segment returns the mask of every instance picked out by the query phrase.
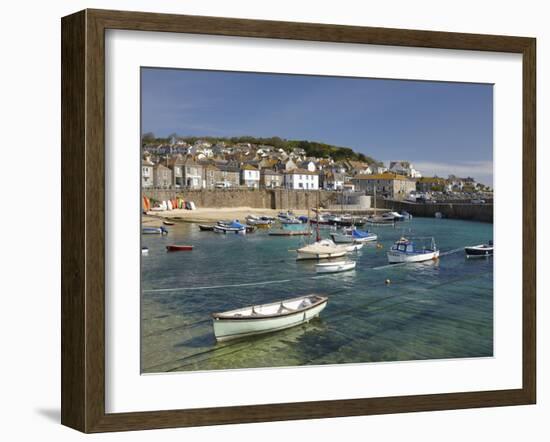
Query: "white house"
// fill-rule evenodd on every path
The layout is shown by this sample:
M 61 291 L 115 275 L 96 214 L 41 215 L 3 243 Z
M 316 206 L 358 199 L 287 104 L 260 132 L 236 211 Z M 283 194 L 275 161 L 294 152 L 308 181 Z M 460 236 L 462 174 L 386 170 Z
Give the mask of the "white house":
M 413 178 L 421 178 L 422 174 L 414 168 L 412 164 L 407 161 L 392 161 L 390 163 L 389 172 L 395 173 Z
M 294 190 L 319 190 L 319 177 L 318 173 L 309 171 L 304 169 L 295 169 L 290 171 L 286 171 L 284 174 L 284 187 Z
M 309 171 L 310 172 L 314 172 L 318 169 L 313 161 L 305 161 L 300 164 L 300 167 L 305 169 Z
M 146 159 L 145 159 L 143 160 L 142 161 L 142 187 L 144 188 L 153 187 L 154 183 L 153 176 L 153 171 L 154 165 L 150 160 Z
M 241 184 L 250 188 L 259 188 L 260 178 L 260 170 L 248 164 L 241 167 Z

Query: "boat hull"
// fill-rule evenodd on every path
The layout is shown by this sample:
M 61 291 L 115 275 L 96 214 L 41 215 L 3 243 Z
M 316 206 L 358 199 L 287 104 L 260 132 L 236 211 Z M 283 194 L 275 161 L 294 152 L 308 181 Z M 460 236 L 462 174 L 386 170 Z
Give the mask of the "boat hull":
M 245 234 L 246 232 L 246 228 L 237 228 L 218 226 L 213 226 L 213 231 L 217 233 L 230 234 Z
M 391 251 L 387 251 L 388 263 L 410 263 L 427 261 L 439 258 L 439 250 L 423 253 L 406 253 Z
M 362 243 L 354 243 L 347 246 L 346 245 L 346 250 L 349 252 L 354 252 L 359 250 L 365 245 Z
M 355 269 L 356 264 L 353 260 L 349 262 L 336 263 L 318 264 L 316 266 L 316 273 L 334 273 L 343 272 Z
M 373 235 L 375 234 L 364 237 L 358 237 L 354 238 L 354 242 L 357 243 L 363 243 L 375 241 L 377 240 L 377 235 Z
M 214 230 L 214 226 L 210 225 L 200 225 L 199 223 L 199 229 L 202 231 L 212 231 Z
M 484 257 L 493 256 L 493 248 L 470 247 L 466 247 L 465 249 L 466 257 L 469 258 Z
M 167 245 L 166 247 L 167 251 L 173 252 L 174 251 L 189 251 L 193 250 L 193 246 L 191 245 Z
M 312 234 L 311 231 L 286 230 L 285 230 L 273 230 L 275 231 L 271 231 L 267 234 L 270 236 L 309 236 Z
M 334 258 L 341 257 L 347 254 L 347 249 L 343 249 L 343 250 L 331 252 L 311 252 L 297 251 L 298 255 L 296 260 L 307 260 L 309 259 L 314 260 Z
M 296 326 L 305 323 L 318 316 L 326 306 L 328 301 L 326 298 L 325 301 L 309 309 L 280 317 L 259 318 L 251 319 L 222 319 L 214 318 L 213 323 L 214 333 L 217 341 L 224 341 L 242 338 L 250 336 L 264 334 L 282 330 Z
M 330 235 L 332 239 L 335 243 L 353 243 L 355 238 L 351 235 L 346 235 L 335 233 L 331 233 Z
M 166 235 L 168 232 L 167 230 L 161 227 L 162 228 L 154 228 L 144 227 L 146 228 L 142 228 L 142 234 L 153 234 L 158 235 L 158 234 L 162 235 Z

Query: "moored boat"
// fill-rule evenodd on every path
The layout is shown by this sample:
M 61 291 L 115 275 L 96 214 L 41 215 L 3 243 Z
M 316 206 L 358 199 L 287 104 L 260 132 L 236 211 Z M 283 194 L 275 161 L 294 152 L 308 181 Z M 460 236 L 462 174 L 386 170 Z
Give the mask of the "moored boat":
M 224 221 L 219 221 L 218 224 L 213 227 L 213 231 L 217 233 L 222 233 L 227 234 L 225 233 L 245 234 L 247 230 L 246 225 L 241 224 L 237 221 L 228 222 Z
M 146 255 L 148 255 L 149 251 L 150 250 L 146 247 L 142 247 L 141 250 L 141 254 L 145 256 Z
M 403 237 L 396 241 L 387 254 L 389 264 L 390 263 L 420 262 L 439 258 L 439 251 L 436 246 L 433 238 L 414 238 L 408 239 Z M 429 247 L 425 246 L 417 246 L 418 243 L 427 239 L 431 240 Z
M 159 234 L 164 235 L 168 234 L 168 230 L 162 226 L 158 227 L 142 227 L 142 234 Z
M 364 244 L 362 243 L 352 243 L 354 244 L 345 245 L 347 252 L 354 252 L 359 250 L 363 248 Z
M 356 261 L 349 261 L 344 260 L 340 261 L 327 262 L 316 264 L 316 273 L 331 273 L 342 272 L 355 269 L 356 265 Z
M 381 216 L 383 219 L 396 221 L 400 221 L 404 219 L 404 216 L 395 211 L 391 211 L 389 212 L 383 213 Z
M 309 230 L 301 230 L 279 229 L 275 229 L 277 230 L 272 230 L 267 234 L 270 236 L 309 236 L 313 233 Z
M 163 224 L 165 225 L 172 226 L 176 224 L 172 221 L 167 220 L 163 220 Z
M 314 259 L 324 259 L 340 257 L 344 256 L 348 251 L 346 245 L 337 245 L 332 240 L 326 239 L 321 240 L 297 249 L 297 260 Z
M 213 231 L 214 229 L 214 225 L 205 225 L 199 224 L 199 229 L 202 231 Z
M 381 216 L 370 216 L 365 219 L 365 223 L 368 225 L 375 226 L 395 226 L 395 221 L 394 219 L 390 219 L 384 218 Z
M 221 341 L 268 333 L 289 328 L 309 321 L 320 314 L 327 304 L 328 297 L 315 294 L 307 295 L 266 304 L 249 306 L 212 315 L 214 333 L 217 340 Z
M 377 240 L 377 235 L 371 232 L 350 228 L 352 229 L 347 229 L 340 233 L 335 232 L 330 234 L 331 237 L 335 243 L 363 243 Z
M 173 252 L 174 251 L 189 251 L 193 250 L 193 246 L 191 245 L 167 245 L 166 247 L 167 251 Z
M 493 256 L 494 248 L 493 242 L 490 241 L 486 244 L 482 244 L 474 246 L 469 246 L 464 248 L 467 258 L 486 257 Z
M 269 228 L 273 222 L 272 220 L 266 219 L 261 219 L 264 217 L 259 217 L 252 215 L 250 215 L 246 217 L 246 221 L 248 225 L 253 226 L 259 228 Z

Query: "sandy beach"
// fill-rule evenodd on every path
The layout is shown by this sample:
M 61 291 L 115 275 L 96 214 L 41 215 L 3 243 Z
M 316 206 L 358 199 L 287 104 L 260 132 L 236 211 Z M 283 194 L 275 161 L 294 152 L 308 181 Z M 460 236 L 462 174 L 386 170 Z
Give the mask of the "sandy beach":
M 163 212 L 150 211 L 142 217 L 142 223 L 153 223 L 159 220 L 165 219 L 177 222 L 206 223 L 215 222 L 219 220 L 239 220 L 244 221 L 247 215 L 253 214 L 256 215 L 263 215 L 275 217 L 281 210 L 244 207 L 236 207 L 232 208 L 198 208 L 195 210 L 177 209 Z M 307 210 L 293 210 L 292 212 L 298 216 L 303 215 L 307 215 Z

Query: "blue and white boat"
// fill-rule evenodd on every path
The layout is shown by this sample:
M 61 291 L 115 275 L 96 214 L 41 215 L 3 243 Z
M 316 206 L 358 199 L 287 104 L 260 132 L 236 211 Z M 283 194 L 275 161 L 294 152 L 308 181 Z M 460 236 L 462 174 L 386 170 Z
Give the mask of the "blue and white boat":
M 331 237 L 335 243 L 363 243 L 377 240 L 377 235 L 371 232 L 357 229 L 353 228 L 354 229 L 347 229 L 340 233 L 334 232 L 330 234 Z
M 390 263 L 400 263 L 419 262 L 437 259 L 439 256 L 439 251 L 437 248 L 433 237 L 427 238 L 414 238 L 408 239 L 403 237 L 396 241 L 387 254 L 389 264 Z M 429 246 L 425 245 L 426 240 L 430 240 Z
M 222 233 L 227 234 L 225 233 L 246 234 L 246 225 L 239 223 L 238 220 L 235 220 L 230 222 L 224 221 L 220 221 L 213 227 L 213 231 L 217 233 Z

